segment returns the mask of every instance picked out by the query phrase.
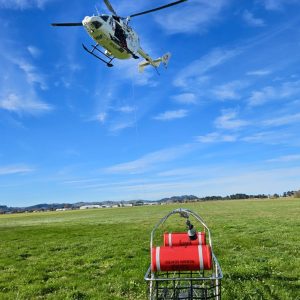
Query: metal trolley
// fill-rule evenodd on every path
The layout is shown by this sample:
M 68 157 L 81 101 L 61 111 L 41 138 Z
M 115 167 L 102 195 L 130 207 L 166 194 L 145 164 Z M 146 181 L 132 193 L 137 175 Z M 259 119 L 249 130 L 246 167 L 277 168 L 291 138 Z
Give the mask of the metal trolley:
M 152 254 L 151 257 L 151 264 L 146 273 L 144 278 L 147 282 L 149 286 L 149 300 L 181 300 L 185 299 L 187 300 L 198 299 L 203 300 L 210 299 L 221 300 L 221 280 L 223 277 L 222 271 L 217 259 L 213 252 L 211 234 L 209 229 L 201 217 L 197 214 L 187 209 L 178 208 L 172 211 L 158 222 L 151 232 L 150 251 L 154 245 L 154 239 L 157 229 L 163 225 L 169 217 L 176 214 L 187 219 L 187 223 L 190 216 L 193 216 L 200 224 L 208 238 L 208 243 L 211 249 L 212 267 L 210 270 L 187 271 L 175 271 L 155 272 L 151 270 L 152 260 Z

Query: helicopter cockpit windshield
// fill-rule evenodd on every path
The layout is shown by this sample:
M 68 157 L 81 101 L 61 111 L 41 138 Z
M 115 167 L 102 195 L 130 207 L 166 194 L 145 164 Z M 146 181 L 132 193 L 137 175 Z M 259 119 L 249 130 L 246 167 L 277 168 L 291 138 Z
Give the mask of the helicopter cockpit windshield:
M 113 19 L 119 23 L 120 23 L 120 17 L 116 16 L 112 16 Z

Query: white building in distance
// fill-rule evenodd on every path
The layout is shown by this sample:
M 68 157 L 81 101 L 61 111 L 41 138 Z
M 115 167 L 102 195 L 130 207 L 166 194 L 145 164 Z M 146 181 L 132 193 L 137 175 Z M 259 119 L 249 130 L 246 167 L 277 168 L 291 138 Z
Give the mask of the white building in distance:
M 83 209 L 81 210 L 86 209 L 92 209 L 101 208 L 101 206 L 99 205 L 86 205 L 82 206 L 78 209 Z

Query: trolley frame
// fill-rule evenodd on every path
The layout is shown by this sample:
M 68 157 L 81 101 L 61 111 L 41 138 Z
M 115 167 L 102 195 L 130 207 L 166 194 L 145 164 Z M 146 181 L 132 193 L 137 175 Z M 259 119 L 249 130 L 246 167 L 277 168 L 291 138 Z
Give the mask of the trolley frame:
M 155 226 L 151 232 L 150 245 L 150 252 L 154 244 L 153 240 L 157 229 L 165 223 L 167 219 L 173 215 L 177 214 L 187 219 L 192 216 L 202 225 L 207 233 L 208 239 L 208 244 L 211 246 L 213 267 L 212 270 L 194 271 L 189 271 L 155 272 L 151 271 L 151 264 L 147 271 L 144 278 L 149 285 L 149 299 L 152 300 L 195 300 L 193 299 L 205 300 L 210 299 L 221 300 L 221 280 L 223 277 L 223 273 L 216 257 L 213 252 L 212 242 L 210 230 L 204 221 L 199 215 L 192 211 L 187 209 L 180 208 L 174 210 L 161 219 Z

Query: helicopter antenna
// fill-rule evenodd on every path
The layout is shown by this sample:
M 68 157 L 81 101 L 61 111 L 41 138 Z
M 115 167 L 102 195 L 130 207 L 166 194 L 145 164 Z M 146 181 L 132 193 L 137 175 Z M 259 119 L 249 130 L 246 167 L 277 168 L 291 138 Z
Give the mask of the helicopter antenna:
M 98 17 L 100 14 L 98 10 L 97 5 L 95 5 L 95 9 L 97 13 Z
M 126 17 L 125 21 L 126 25 L 128 25 L 130 21 L 130 16 L 129 16 L 127 17 Z

